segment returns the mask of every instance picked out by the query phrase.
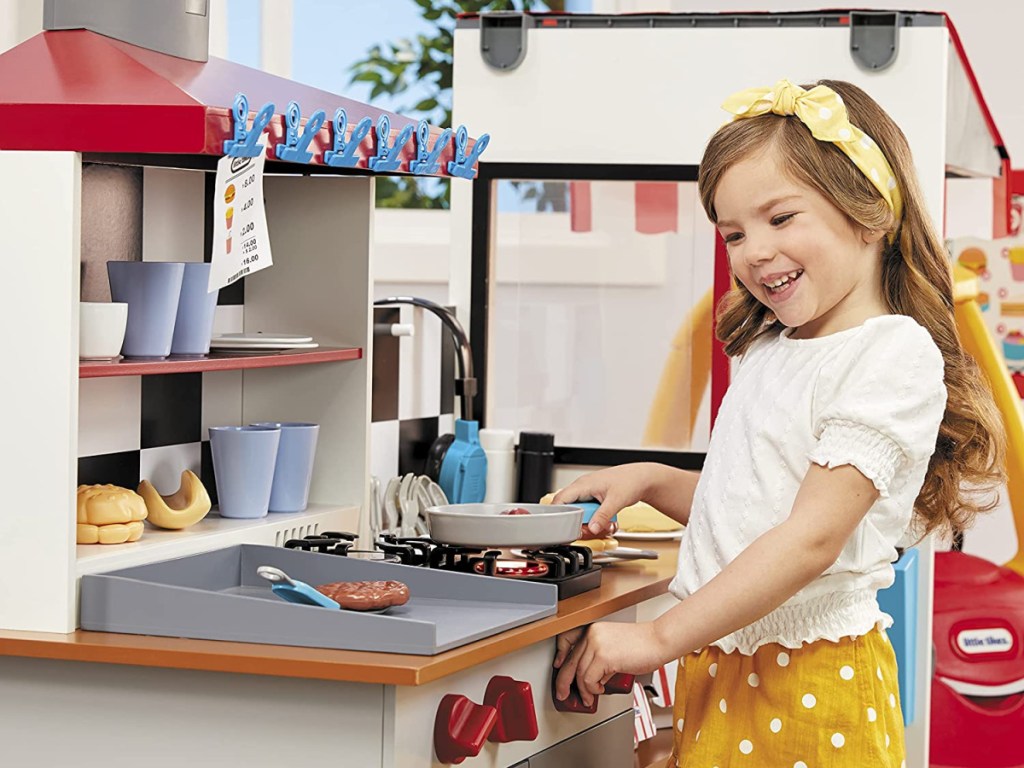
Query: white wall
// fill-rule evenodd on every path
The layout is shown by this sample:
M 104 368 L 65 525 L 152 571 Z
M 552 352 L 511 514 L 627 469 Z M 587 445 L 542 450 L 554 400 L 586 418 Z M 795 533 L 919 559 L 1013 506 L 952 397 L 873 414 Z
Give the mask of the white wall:
M 9 49 L 42 30 L 43 10 L 43 0 L 0 0 L 0 52 Z

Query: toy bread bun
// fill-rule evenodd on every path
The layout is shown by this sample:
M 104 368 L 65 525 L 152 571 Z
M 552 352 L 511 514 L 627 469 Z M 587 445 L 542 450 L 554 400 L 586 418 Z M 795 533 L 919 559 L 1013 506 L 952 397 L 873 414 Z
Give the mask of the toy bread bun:
M 77 542 L 82 544 L 101 543 L 122 543 L 138 540 L 142 535 L 147 512 L 145 503 L 139 495 L 128 489 L 112 485 L 83 485 L 78 487 L 76 497 Z
M 595 553 L 613 550 L 618 548 L 619 544 L 617 540 L 610 537 L 605 537 L 607 538 L 579 540 L 572 542 L 572 545 L 577 546 L 586 547 L 590 549 Z

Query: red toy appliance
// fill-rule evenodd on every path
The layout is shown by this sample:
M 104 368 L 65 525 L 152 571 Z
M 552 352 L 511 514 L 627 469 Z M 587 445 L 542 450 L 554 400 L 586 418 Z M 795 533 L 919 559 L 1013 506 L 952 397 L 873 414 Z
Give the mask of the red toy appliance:
M 1024 616 L 1024 577 L 1016 571 L 961 552 L 936 552 L 934 618 L 935 668 L 932 690 L 930 768 L 1024 768 Z

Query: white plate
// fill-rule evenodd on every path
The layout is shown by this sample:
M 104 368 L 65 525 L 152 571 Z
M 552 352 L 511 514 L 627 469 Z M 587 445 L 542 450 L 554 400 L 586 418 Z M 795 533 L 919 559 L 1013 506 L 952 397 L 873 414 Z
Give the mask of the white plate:
M 217 343 L 211 341 L 211 350 L 241 352 L 266 350 L 275 351 L 283 351 L 299 349 L 314 349 L 319 347 L 319 344 L 315 342 L 306 343 L 284 344 L 269 343 L 257 344 L 248 344 L 238 345 L 228 342 Z
M 211 343 L 221 343 L 230 342 L 234 344 L 264 344 L 268 343 L 289 345 L 297 343 L 308 343 L 313 341 L 313 337 L 308 335 L 283 334 L 258 332 L 250 332 L 246 333 L 230 333 L 222 334 L 213 338 Z
M 684 529 L 664 532 L 627 532 L 620 529 L 615 533 L 614 538 L 624 540 L 668 541 L 681 539 Z

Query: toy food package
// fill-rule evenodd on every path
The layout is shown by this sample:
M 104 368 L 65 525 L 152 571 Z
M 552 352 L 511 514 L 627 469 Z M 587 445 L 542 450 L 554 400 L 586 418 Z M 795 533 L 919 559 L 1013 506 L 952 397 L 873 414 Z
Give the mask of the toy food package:
M 977 299 L 987 326 L 1003 356 L 1020 395 L 1024 398 L 1024 238 L 1019 236 L 990 240 L 975 238 L 957 238 L 946 242 L 954 263 L 977 275 L 979 290 Z

